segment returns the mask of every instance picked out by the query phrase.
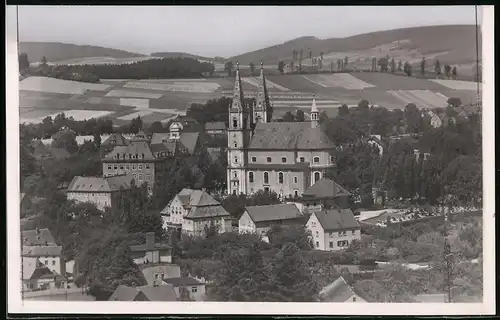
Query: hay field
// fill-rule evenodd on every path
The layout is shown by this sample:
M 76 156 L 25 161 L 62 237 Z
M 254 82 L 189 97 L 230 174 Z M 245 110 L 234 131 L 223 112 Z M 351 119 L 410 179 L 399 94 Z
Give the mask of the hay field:
M 168 91 L 173 92 L 182 92 L 205 93 L 212 93 L 219 89 L 220 85 L 216 83 L 212 82 L 201 81 L 193 82 L 189 81 L 163 82 L 139 82 L 136 81 L 132 82 L 127 82 L 122 88 L 130 88 L 148 90 Z
M 350 74 L 344 73 L 339 73 L 337 74 L 332 74 L 322 75 L 324 74 L 316 75 L 312 75 L 302 76 L 307 80 L 320 86 L 327 88 L 333 88 L 337 87 L 346 89 L 351 90 L 363 90 L 361 89 L 376 87 L 371 84 L 361 80 L 355 77 Z
M 45 77 L 28 77 L 21 81 L 19 85 L 20 90 L 54 93 L 63 94 L 84 94 L 88 90 L 100 91 L 104 91 L 110 88 L 110 85 L 102 84 L 96 84 L 72 81 L 58 79 Z
M 130 98 L 137 98 L 154 99 L 158 99 L 162 97 L 162 94 L 143 92 L 128 90 L 124 90 L 114 89 L 110 91 L 104 96 L 109 97 Z
M 477 82 L 468 81 L 450 80 L 434 79 L 430 81 L 432 81 L 451 89 L 456 90 L 471 90 L 476 91 L 477 89 Z M 480 85 L 480 91 L 482 88 L 481 83 Z

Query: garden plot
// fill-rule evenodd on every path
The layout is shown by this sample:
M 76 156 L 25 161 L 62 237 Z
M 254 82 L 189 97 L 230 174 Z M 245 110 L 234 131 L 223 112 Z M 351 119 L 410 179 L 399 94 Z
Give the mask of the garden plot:
M 186 81 L 179 81 L 164 83 L 140 82 L 133 81 L 135 82 L 127 82 L 123 87 L 125 88 L 162 91 L 179 92 L 207 93 L 212 93 L 219 89 L 220 85 L 216 83 L 203 81 L 192 82 Z
M 137 108 L 138 109 L 148 109 L 149 107 L 149 99 L 143 99 L 125 98 L 120 98 L 120 100 L 119 104 L 121 105 L 128 106 L 132 106 Z
M 291 90 L 287 88 L 269 80 L 266 77 L 266 85 L 268 89 L 277 89 L 277 90 L 285 92 L 289 91 Z M 243 77 L 242 80 L 243 81 L 246 83 L 258 88 L 259 86 L 260 81 L 258 78 L 254 77 Z
M 20 82 L 19 87 L 20 90 L 24 90 L 42 92 L 56 93 L 63 94 L 84 94 L 88 90 L 100 91 L 104 91 L 110 88 L 110 85 L 101 84 L 97 84 L 78 82 L 45 77 L 28 77 Z
M 388 93 L 402 101 L 406 104 L 413 103 L 420 108 L 430 108 L 443 107 L 447 105 L 448 98 L 442 94 L 433 92 L 428 90 L 399 90 L 395 91 L 388 91 Z
M 51 117 L 54 118 L 59 114 L 64 113 L 67 118 L 72 117 L 77 121 L 88 120 L 88 119 L 105 117 L 106 116 L 114 112 L 110 111 L 98 110 L 62 110 L 60 111 L 51 115 Z
M 446 87 L 450 89 L 457 90 L 477 90 L 477 82 L 468 81 L 450 80 L 432 79 L 431 81 L 435 82 Z M 480 88 L 481 90 L 481 85 Z
M 338 73 L 340 74 L 322 75 L 314 75 L 302 76 L 306 79 L 311 82 L 323 87 L 328 88 L 340 87 L 341 88 L 353 90 L 361 90 L 365 88 L 371 88 L 376 87 L 369 83 L 363 81 L 349 74 L 345 73 Z
M 137 98 L 154 99 L 158 99 L 162 97 L 162 94 L 151 93 L 147 92 L 139 92 L 135 91 L 121 90 L 116 89 L 108 92 L 105 96 L 108 97 L 130 98 Z

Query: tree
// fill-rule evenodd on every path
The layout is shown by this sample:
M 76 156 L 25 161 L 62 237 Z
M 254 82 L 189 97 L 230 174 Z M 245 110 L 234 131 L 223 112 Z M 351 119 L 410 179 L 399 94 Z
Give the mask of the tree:
M 420 71 L 421 75 L 425 75 L 425 70 L 426 62 L 425 57 L 422 57 L 422 59 L 420 65 Z
M 409 103 L 405 108 L 404 112 L 405 120 L 406 124 L 408 128 L 408 132 L 415 133 L 417 133 L 421 131 L 422 125 L 422 119 L 421 114 L 416 105 L 412 103 Z
M 294 67 L 294 61 L 293 60 L 289 62 L 291 63 L 289 64 L 290 68 L 290 72 L 293 73 L 294 73 L 295 70 L 294 69 L 295 65 Z
M 30 64 L 27 53 L 20 53 L 19 56 L 19 70 L 22 71 L 23 71 L 29 68 L 30 66 Z
M 76 141 L 76 134 L 74 131 L 70 130 L 60 130 L 53 136 L 53 140 L 51 144 L 52 147 L 57 148 L 62 148 L 66 149 L 70 154 L 75 153 L 78 149 L 78 145 Z
M 280 249 L 288 243 L 292 243 L 296 245 L 299 249 L 304 250 L 311 250 L 313 247 L 312 239 L 312 235 L 310 231 L 303 225 L 289 225 L 287 226 L 275 225 L 267 232 L 271 245 L 276 248 Z
M 313 57 L 312 53 L 313 53 L 311 49 L 309 52 L 309 59 L 311 59 L 311 62 Z
M 299 108 L 296 112 L 296 120 L 297 122 L 301 122 L 305 121 L 305 118 L 304 111 L 300 109 Z
M 380 67 L 380 71 L 383 72 L 387 72 L 388 70 L 389 61 L 384 57 L 381 57 L 378 62 L 378 66 Z
M 255 66 L 253 62 L 250 62 L 249 67 L 251 75 L 253 76 L 255 70 Z
M 224 67 L 227 72 L 228 72 L 228 76 L 231 77 L 232 75 L 233 63 L 232 61 L 228 61 L 225 63 L 225 67 Z
M 47 63 L 47 59 L 44 55 L 41 60 L 41 65 L 42 67 L 46 67 L 48 66 Z
M 454 108 L 456 108 L 462 105 L 461 99 L 457 97 L 450 97 L 447 101 L 448 105 Z
M 396 71 L 396 64 L 394 58 L 391 59 L 391 63 L 390 66 L 391 64 L 390 71 L 391 73 L 395 73 Z
M 403 65 L 401 60 L 399 60 L 397 70 L 398 71 L 400 72 L 403 71 L 402 67 Z
M 279 61 L 277 69 L 278 69 L 281 74 L 285 73 L 284 72 L 284 68 L 285 64 L 284 61 L 280 60 L 282 61 Z
M 445 64 L 444 69 L 445 77 L 449 79 L 451 75 L 451 66 L 447 64 Z
M 342 117 L 347 116 L 348 116 L 350 112 L 349 113 L 349 109 L 347 105 L 346 104 L 342 104 L 339 108 L 338 113 L 338 115 Z
M 320 52 L 320 57 L 322 61 L 323 59 L 324 53 L 322 52 Z
M 291 111 L 287 111 L 284 115 L 283 117 L 283 121 L 286 122 L 295 122 L 295 117 L 292 113 Z
M 101 135 L 99 133 L 95 133 L 94 135 L 93 144 L 96 151 L 100 150 L 101 144 Z
M 455 66 L 453 66 L 452 71 L 452 77 L 455 81 L 456 80 L 457 74 L 457 67 Z
M 343 68 L 344 68 L 348 65 L 349 57 L 347 56 L 345 56 L 344 60 L 344 64 Z
M 369 103 L 368 101 L 363 99 L 359 102 L 357 107 L 359 111 L 363 112 L 364 113 L 368 113 L 369 111 Z
M 141 118 L 140 115 L 133 119 L 131 121 L 130 128 L 130 132 L 136 134 L 143 129 L 143 123 Z
M 155 121 L 149 126 L 149 130 L 147 130 L 151 133 L 160 133 L 165 132 L 165 129 L 160 121 Z
M 435 72 L 438 76 L 441 75 L 442 71 L 441 70 L 441 66 L 439 60 L 436 60 L 434 68 Z
M 312 275 L 306 265 L 300 254 L 299 249 L 294 243 L 286 243 L 273 259 L 271 263 L 270 278 L 269 282 L 272 289 L 271 297 L 272 301 L 285 302 L 312 302 L 316 301 L 318 290 L 316 283 L 312 279 Z
M 303 49 L 300 50 L 299 63 L 299 73 L 302 73 L 302 67 L 303 53 Z

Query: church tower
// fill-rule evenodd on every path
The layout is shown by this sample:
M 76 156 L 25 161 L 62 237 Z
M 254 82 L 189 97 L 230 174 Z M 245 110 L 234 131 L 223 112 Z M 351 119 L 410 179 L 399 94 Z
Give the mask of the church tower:
M 253 123 L 257 124 L 258 123 L 266 123 L 271 121 L 272 113 L 269 96 L 267 90 L 266 81 L 263 69 L 263 64 L 261 61 L 261 70 L 259 80 L 259 84 L 258 91 L 256 97 L 256 105 L 254 106 L 253 119 Z
M 313 95 L 313 98 L 312 105 L 310 113 L 311 125 L 312 128 L 315 128 L 319 126 L 319 111 L 316 105 L 315 95 Z
M 229 126 L 227 131 L 228 137 L 228 145 L 227 190 L 229 194 L 235 194 L 246 193 L 246 166 L 248 162 L 247 148 L 250 141 L 251 129 L 252 123 L 251 114 L 249 114 L 249 108 L 245 103 L 241 78 L 239 71 L 239 65 L 237 62 L 236 67 L 236 76 L 233 94 L 232 101 L 229 107 Z

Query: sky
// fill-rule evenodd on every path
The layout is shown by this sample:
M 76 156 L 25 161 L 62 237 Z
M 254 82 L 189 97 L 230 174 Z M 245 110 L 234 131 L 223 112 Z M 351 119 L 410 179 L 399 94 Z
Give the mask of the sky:
M 62 42 L 84 45 L 96 45 L 146 54 L 159 51 L 186 52 L 212 57 L 219 56 L 228 57 L 282 43 L 302 36 L 313 36 L 323 39 L 328 38 L 345 37 L 375 31 L 418 26 L 456 24 L 475 24 L 474 6 L 371 6 L 342 7 L 336 6 L 265 6 L 183 6 L 93 6 L 19 6 L 19 41 Z

